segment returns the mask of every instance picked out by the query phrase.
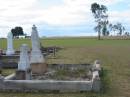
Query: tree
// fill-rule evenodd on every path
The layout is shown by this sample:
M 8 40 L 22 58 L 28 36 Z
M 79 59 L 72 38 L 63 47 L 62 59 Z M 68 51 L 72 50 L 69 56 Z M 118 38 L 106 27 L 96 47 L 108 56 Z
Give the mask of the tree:
M 97 33 L 98 31 L 98 39 L 100 40 L 101 29 L 100 31 L 101 27 L 101 25 L 97 25 L 94 29 Z
M 130 33 L 129 32 L 125 32 L 124 35 L 126 36 L 130 36 Z
M 97 24 L 98 25 L 94 28 L 96 32 L 97 30 L 98 34 L 98 38 L 100 41 L 100 38 L 101 34 L 107 35 L 105 34 L 109 31 L 107 31 L 107 26 L 109 22 L 108 21 L 108 16 L 106 12 L 107 12 L 107 7 L 103 5 L 100 5 L 96 3 L 93 3 L 91 6 L 91 11 L 95 19 L 95 21 Z
M 117 23 L 117 26 L 118 34 L 121 36 L 125 30 L 125 28 L 121 23 Z
M 116 34 L 121 36 L 124 32 L 125 30 L 125 28 L 121 23 L 117 23 L 113 25 L 111 23 L 109 26 L 112 32 L 113 31 L 118 33 Z
M 11 31 L 13 35 L 13 37 L 18 37 L 16 36 L 24 35 L 23 28 L 21 27 L 17 27 L 19 26 L 16 27 L 12 29 L 11 30 Z
M 106 25 L 105 25 L 102 30 L 102 35 L 105 36 L 109 36 L 109 31 L 107 29 Z
M 16 38 L 17 34 L 15 29 L 11 29 L 11 31 L 13 35 L 14 38 L 15 36 Z

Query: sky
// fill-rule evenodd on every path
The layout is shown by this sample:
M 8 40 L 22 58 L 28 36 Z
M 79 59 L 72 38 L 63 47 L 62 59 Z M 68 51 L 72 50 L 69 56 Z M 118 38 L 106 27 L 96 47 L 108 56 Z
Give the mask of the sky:
M 96 2 L 103 5 L 107 6 L 108 10 L 109 20 L 111 23 L 115 23 L 119 22 L 123 24 L 125 26 L 126 30 L 126 31 L 130 31 L 130 0 L 0 0 L 0 37 L 6 37 L 8 32 L 10 32 L 10 30 L 16 26 L 20 26 L 23 27 L 24 32 L 28 34 L 29 36 L 31 33 L 31 28 L 34 23 L 37 27 L 39 34 L 40 37 L 44 36 L 48 37 L 57 36 L 93 36 L 98 34 L 93 30 L 93 29 L 96 24 L 95 24 L 93 16 L 90 9 L 91 9 L 91 4 Z

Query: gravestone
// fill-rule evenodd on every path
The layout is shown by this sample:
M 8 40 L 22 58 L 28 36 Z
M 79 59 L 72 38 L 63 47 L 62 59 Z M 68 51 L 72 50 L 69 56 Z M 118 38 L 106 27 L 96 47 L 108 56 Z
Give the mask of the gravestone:
M 34 74 L 44 74 L 42 73 L 46 72 L 47 66 L 45 62 L 45 59 L 40 49 L 40 42 L 38 34 L 37 27 L 34 25 L 33 24 L 31 35 L 32 49 L 30 57 L 31 67 L 33 75 Z
M 16 79 L 19 80 L 30 80 L 31 78 L 31 70 L 29 58 L 28 51 L 29 49 L 27 45 L 25 44 L 23 44 L 20 49 L 21 53 L 20 51 L 20 60 L 18 64 L 18 70 L 16 72 Z
M 7 38 L 7 48 L 6 55 L 11 55 L 15 53 L 14 49 L 13 48 L 13 36 L 12 32 L 9 32 Z

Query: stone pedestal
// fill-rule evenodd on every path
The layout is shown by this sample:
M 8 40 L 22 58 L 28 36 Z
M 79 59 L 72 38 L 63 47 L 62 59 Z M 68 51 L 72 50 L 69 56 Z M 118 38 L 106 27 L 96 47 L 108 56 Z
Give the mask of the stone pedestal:
M 43 74 L 47 71 L 47 64 L 45 63 L 32 63 L 31 66 L 32 74 L 42 75 Z
M 15 51 L 11 50 L 7 50 L 6 53 L 6 55 L 11 55 L 15 54 Z
M 31 70 L 23 71 L 25 70 L 16 70 L 16 80 L 31 80 Z
M 23 70 L 16 70 L 16 80 L 25 80 L 26 78 L 26 72 Z
M 45 61 L 44 57 L 41 52 L 39 48 L 39 50 L 34 50 L 32 49 L 30 57 L 30 63 L 41 63 L 45 62 Z

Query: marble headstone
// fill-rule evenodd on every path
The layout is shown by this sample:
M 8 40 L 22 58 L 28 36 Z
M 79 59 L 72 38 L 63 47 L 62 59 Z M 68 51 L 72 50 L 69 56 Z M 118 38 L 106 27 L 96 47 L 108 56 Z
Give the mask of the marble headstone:
M 33 24 L 31 35 L 32 48 L 31 55 L 30 59 L 31 57 L 30 62 L 33 63 L 44 63 L 45 61 L 43 54 L 41 52 L 40 47 L 40 43 L 38 34 L 37 27 L 34 25 Z
M 30 80 L 31 78 L 31 70 L 29 58 L 28 51 L 29 49 L 27 45 L 26 44 L 22 44 L 21 48 L 20 49 L 20 60 L 18 64 L 18 70 L 16 72 L 16 79 L 19 80 Z
M 13 46 L 13 36 L 12 32 L 9 32 L 7 38 L 7 48 L 6 55 L 11 55 L 15 53 Z
M 47 64 L 45 63 L 45 59 L 40 49 L 40 43 L 38 34 L 37 27 L 34 25 L 33 24 L 31 36 L 32 45 L 32 49 L 30 57 L 30 61 L 31 65 L 32 74 L 44 74 L 47 70 Z
M 30 68 L 30 64 L 28 52 L 29 50 L 28 46 L 26 44 L 22 44 L 21 48 L 20 49 L 20 60 L 18 64 L 18 70 L 24 70 L 25 71 Z

